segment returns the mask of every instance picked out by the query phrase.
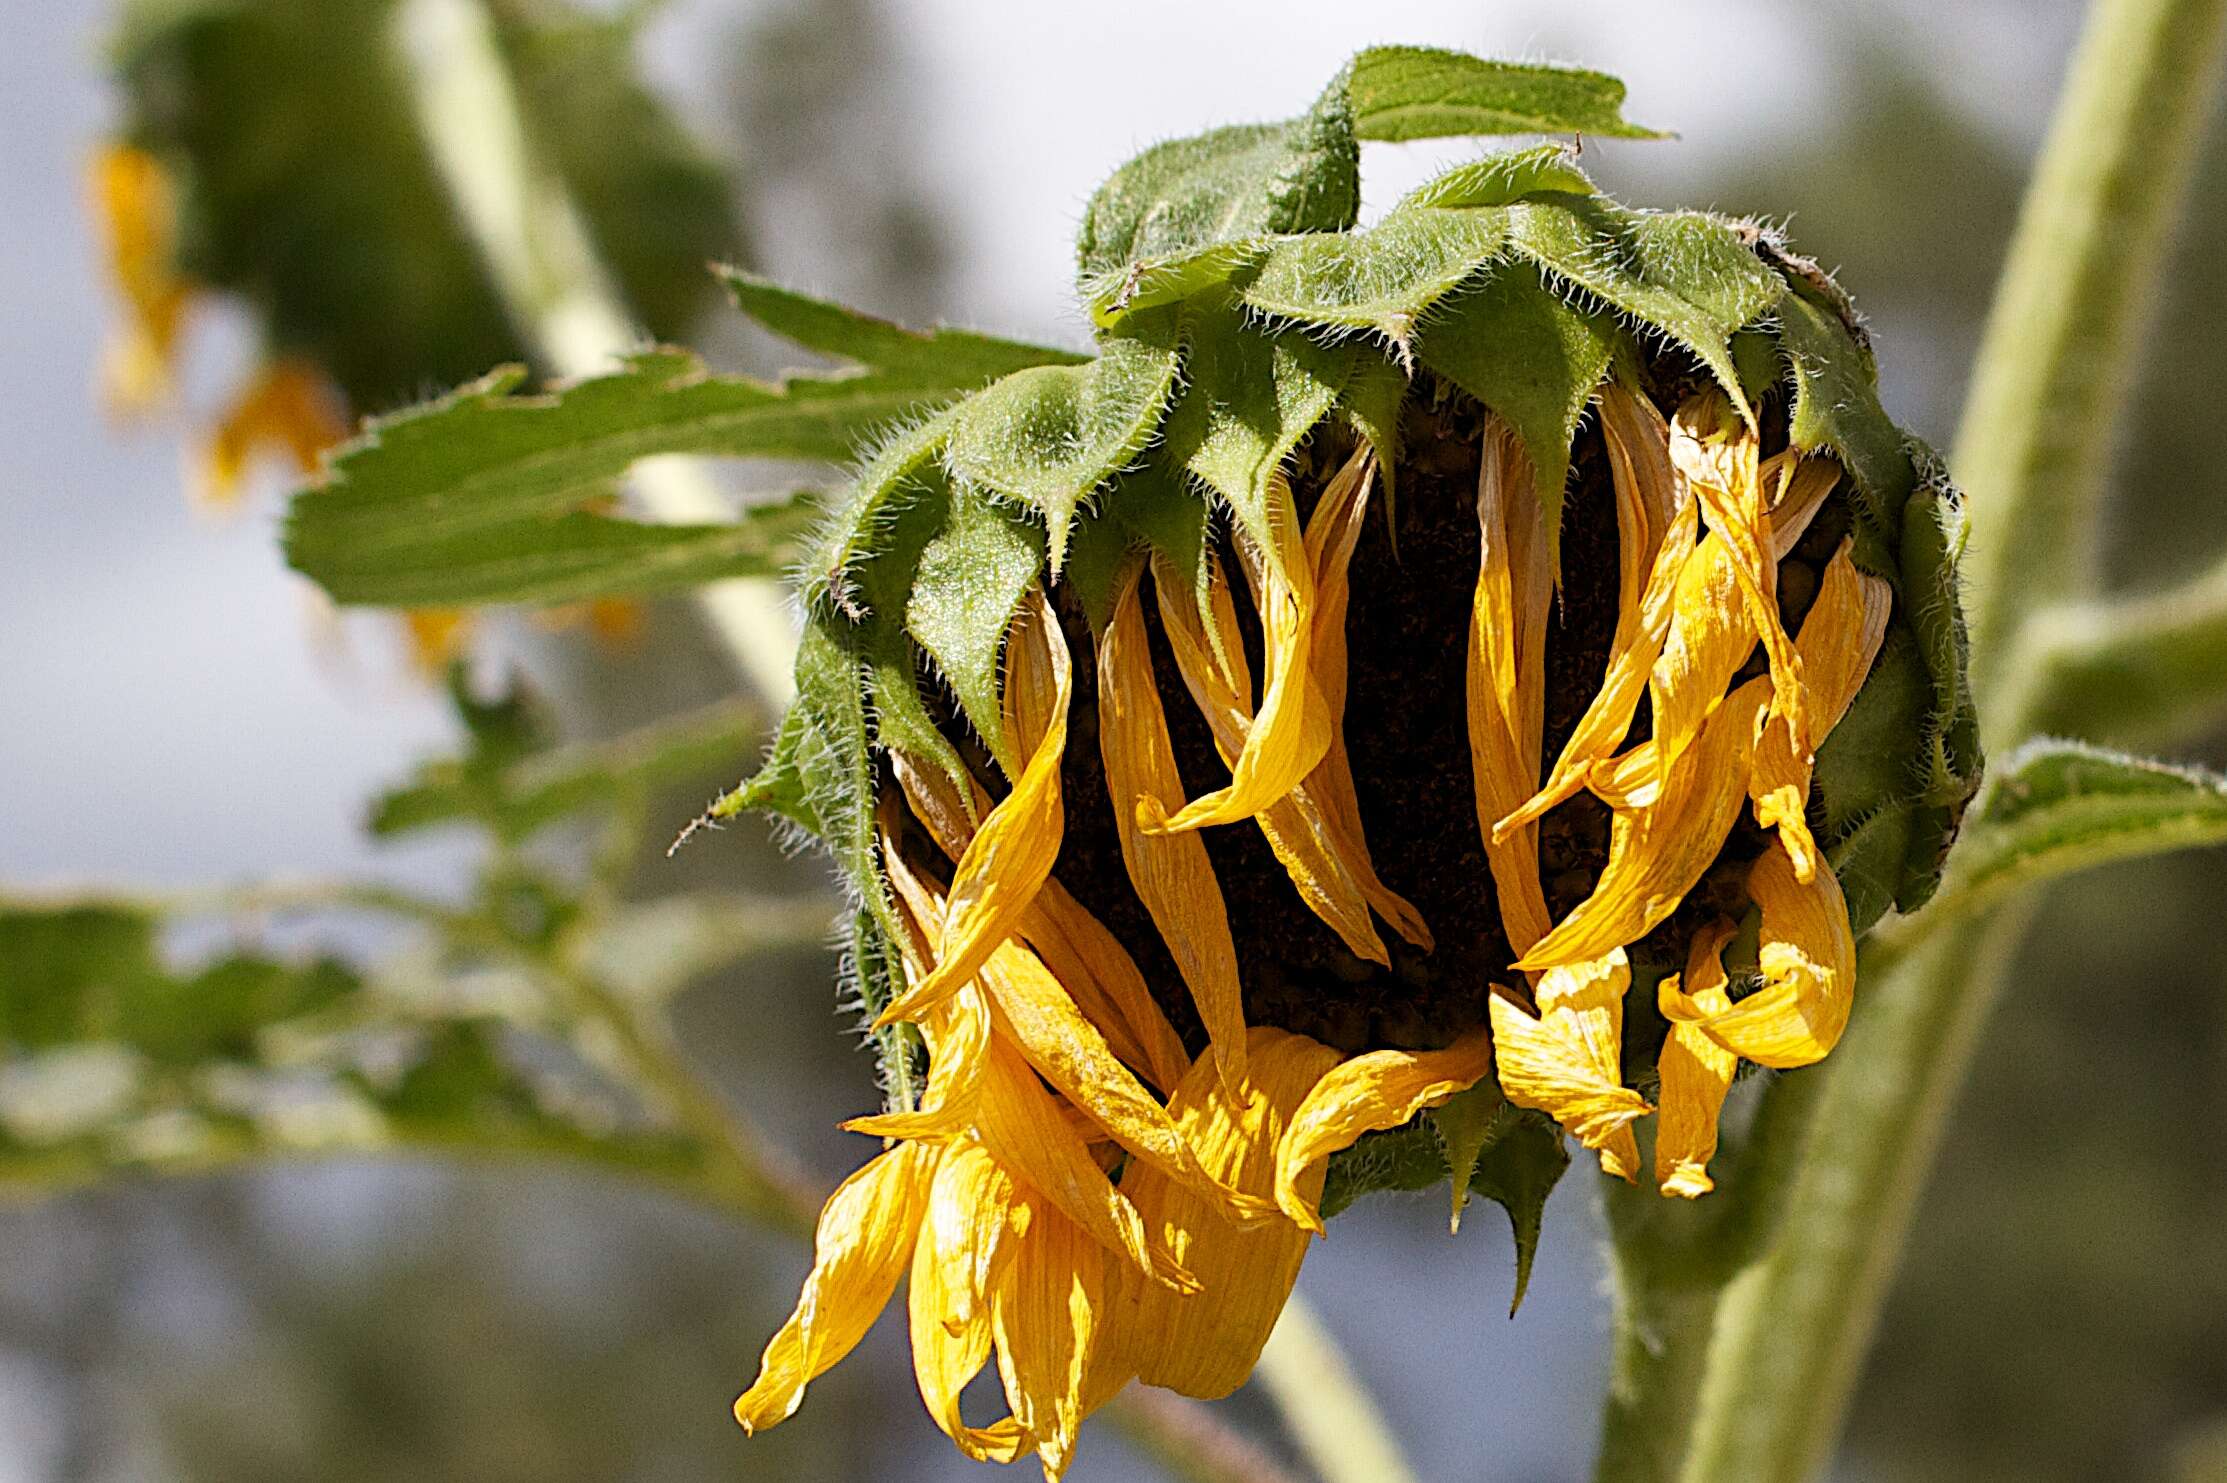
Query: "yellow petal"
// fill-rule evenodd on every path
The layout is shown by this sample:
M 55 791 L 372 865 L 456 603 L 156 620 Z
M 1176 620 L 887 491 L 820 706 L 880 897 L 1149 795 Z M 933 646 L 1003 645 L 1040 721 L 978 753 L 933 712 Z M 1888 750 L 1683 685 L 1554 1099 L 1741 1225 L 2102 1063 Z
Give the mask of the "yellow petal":
M 929 1051 L 929 1077 L 919 1107 L 849 1120 L 843 1125 L 846 1130 L 883 1138 L 944 1140 L 964 1134 L 973 1125 L 982 1083 L 987 1071 L 992 1019 L 987 998 L 978 982 L 967 983 L 923 1012 L 920 1026 Z M 940 894 L 916 874 L 885 832 L 882 838 L 883 867 L 896 891 L 899 923 L 910 930 L 900 944 L 906 982 L 916 984 L 934 958 L 943 906 Z
M 1189 1062 L 1179 1039 L 1126 950 L 1055 878 L 1047 879 L 1022 916 L 1018 930 L 1074 1000 L 1078 1009 L 1102 1031 L 1118 1056 L 1162 1090 L 1171 1089 Z M 970 778 L 966 795 L 940 768 L 924 765 L 901 749 L 891 749 L 893 768 L 909 806 L 947 857 L 958 861 L 974 837 L 978 820 L 989 812 L 989 802 Z
M 1328 1155 L 1350 1146 L 1366 1132 L 1403 1125 L 1422 1110 L 1439 1105 L 1479 1081 L 1493 1068 L 1491 1034 L 1478 1026 L 1445 1049 L 1430 1051 L 1377 1050 L 1346 1061 L 1323 1077 L 1296 1111 L 1278 1149 L 1275 1193 L 1278 1204 L 1295 1223 L 1319 1234 L 1324 1230 L 1315 1199 L 1302 1195 L 1301 1177 L 1313 1173 L 1317 1190 Z
M 1296 513 L 1288 484 L 1280 473 L 1270 480 L 1269 511 L 1276 548 L 1257 555 L 1265 574 L 1261 614 L 1264 639 L 1265 684 L 1259 710 L 1232 765 L 1230 784 L 1193 801 L 1169 817 L 1152 797 L 1139 800 L 1140 813 L 1147 830 L 1181 831 L 1253 817 L 1287 794 L 1320 762 L 1330 743 L 1331 721 L 1314 688 L 1310 670 L 1313 582 L 1300 539 Z M 1244 550 L 1249 539 L 1241 531 L 1236 538 Z
M 1852 561 L 1853 540 L 1844 540 L 1828 566 L 1798 639 L 1811 700 L 1814 737 L 1820 743 L 1839 722 L 1864 682 L 1883 640 L 1892 604 L 1892 589 L 1885 581 L 1858 572 Z M 1800 880 L 1807 881 L 1819 868 L 1819 854 L 1804 817 L 1815 754 L 1796 747 L 1785 719 L 1774 714 L 1767 722 L 1757 747 L 1749 790 L 1758 824 L 1777 829 Z
M 1549 920 L 1539 875 L 1536 826 L 1523 824 L 1494 839 L 1494 825 L 1528 800 L 1538 786 L 1544 715 L 1544 649 L 1553 575 L 1547 568 L 1547 545 L 1532 467 L 1513 428 L 1496 415 L 1487 419 L 1479 478 L 1480 572 L 1473 603 L 1467 662 L 1467 724 L 1476 814 L 1507 935 L 1518 954 L 1526 951 L 1548 930 Z
M 1662 1011 L 1672 1022 L 1658 1061 L 1660 1084 L 1660 1118 L 1655 1147 L 1655 1178 L 1664 1193 L 1694 1199 L 1714 1187 L 1706 1168 L 1717 1147 L 1720 1113 L 1738 1065 L 1738 1057 L 1715 1043 L 1700 1027 L 1680 1017 L 1689 1007 L 1709 1016 L 1731 1007 L 1721 952 L 1734 933 L 1734 925 L 1720 920 L 1698 933 L 1690 945 L 1683 989 L 1677 975 L 1664 980 L 1659 990 Z
M 1762 914 L 1760 962 L 1764 987 L 1698 1023 L 1723 1048 L 1764 1066 L 1786 1068 L 1812 1064 L 1831 1052 L 1844 1031 L 1852 1008 L 1857 958 L 1843 893 L 1832 869 L 1819 869 L 1808 882 L 1800 880 L 1782 844 L 1776 844 L 1755 863 L 1747 885 Z
M 984 1148 L 962 1144 L 943 1154 L 912 1258 L 908 1306 L 913 1364 L 920 1392 L 932 1418 L 963 1453 L 977 1460 L 1007 1462 L 1018 1456 L 1027 1443 L 1020 1426 L 1010 1417 L 984 1429 L 968 1426 L 961 1417 L 960 1392 L 987 1364 L 993 1340 L 991 1289 L 994 1270 L 1002 1261 L 1014 1191 L 1013 1181 Z
M 1223 1075 L 1236 1085 L 1243 1073 L 1244 1025 L 1237 960 L 1225 903 L 1203 840 L 1195 833 L 1147 833 L 1136 820 L 1136 800 L 1150 796 L 1165 807 L 1180 807 L 1185 794 L 1152 667 L 1140 596 L 1141 567 L 1131 567 L 1118 581 L 1111 618 L 1098 646 L 1100 746 L 1128 877 L 1170 950 L 1206 1028 Z
M 841 1185 L 825 1204 L 818 1223 L 814 1263 L 792 1315 L 767 1346 L 757 1381 L 736 1401 L 735 1414 L 744 1428 L 755 1433 L 794 1414 L 809 1382 L 841 1360 L 867 1332 L 907 1268 L 927 1207 L 940 1153 L 935 1150 L 905 1144 L 875 1158 Z
M 1208 588 L 1209 628 L 1201 621 L 1195 604 L 1187 600 L 1181 576 L 1165 563 L 1154 558 L 1155 595 L 1177 667 L 1226 762 L 1239 755 L 1253 721 L 1245 697 L 1251 689 L 1241 639 L 1227 583 L 1218 565 L 1210 567 Z M 1367 898 L 1332 839 L 1329 822 L 1304 782 L 1257 816 L 1257 824 L 1308 908 L 1335 931 L 1354 955 L 1386 965 L 1390 959 L 1372 923 Z
M 1622 1000 L 1631 979 L 1626 955 L 1617 947 L 1593 962 L 1554 968 L 1539 979 L 1535 991 L 1540 1013 L 1536 1018 L 1496 994 L 1490 1001 L 1493 1042 L 1502 1089 L 1512 1102 L 1552 1114 L 1584 1147 L 1598 1151 L 1605 1171 L 1625 1179 L 1636 1179 L 1638 1155 L 1630 1124 L 1650 1109 L 1644 1099 L 1621 1083 Z
M 215 507 L 237 502 L 248 468 L 257 455 L 272 450 L 288 456 L 298 473 L 314 473 L 322 452 L 348 437 L 349 426 L 339 407 L 339 394 L 316 367 L 297 359 L 284 359 L 265 366 L 235 399 L 216 425 L 203 452 L 196 492 L 199 502 Z
M 402 613 L 403 632 L 412 664 L 423 676 L 438 677 L 462 654 L 475 626 L 473 614 L 469 610 L 453 608 L 412 608 Z
M 1205 1400 L 1229 1394 L 1246 1380 L 1292 1288 L 1309 1242 L 1305 1232 L 1281 1219 L 1242 1230 L 1218 1220 L 1195 1192 L 1146 1167 L 1124 1180 L 1158 1235 L 1197 1274 L 1201 1291 L 1183 1296 L 1120 1274 L 1115 1320 L 1106 1327 L 1111 1347 L 1100 1363 L 1108 1375 L 1128 1375 Z M 1248 1081 L 1241 1097 L 1225 1089 L 1208 1058 L 1202 1057 L 1178 1086 L 1169 1107 L 1209 1171 L 1235 1188 L 1267 1198 L 1275 1187 L 1276 1151 L 1292 1116 L 1311 1089 L 1341 1059 L 1335 1050 L 1302 1036 L 1256 1026 L 1248 1035 Z M 1317 1168 L 1300 1176 L 1298 1194 L 1309 1204 L 1319 1201 L 1322 1173 Z
M 1645 806 L 1628 807 L 1606 791 L 1613 808 L 1609 856 L 1593 892 L 1517 963 L 1527 971 L 1585 964 L 1639 939 L 1670 914 L 1716 858 L 1745 799 L 1758 722 L 1769 702 L 1770 681 L 1761 677 L 1747 684 L 1708 721 L 1696 743 L 1679 757 L 1662 780 L 1658 796 Z M 1637 749 L 1644 767 L 1654 744 Z M 1607 770 L 1612 779 L 1624 768 L 1624 758 Z
M 1009 729 L 1030 752 L 1022 774 L 973 836 L 958 864 L 946 904 L 940 959 L 933 973 L 882 1012 L 877 1024 L 916 1018 L 930 1005 L 976 975 L 997 946 L 1012 933 L 1052 870 L 1065 828 L 1060 776 L 1066 740 L 1071 671 L 1066 642 L 1041 591 L 1034 591 L 1022 607 L 1008 645 L 1006 691 Z
M 124 302 L 126 321 L 120 336 L 104 357 L 104 382 L 111 409 L 125 416 L 145 412 L 164 400 L 170 392 L 180 332 L 193 295 L 191 286 L 176 272 L 177 206 L 170 178 L 152 153 L 130 145 L 110 145 L 97 152 L 89 173 L 93 212 L 105 236 L 110 274 Z
M 1412 904 L 1385 885 L 1374 868 L 1360 816 L 1357 794 L 1343 737 L 1348 664 L 1346 634 L 1350 562 L 1361 533 L 1376 470 L 1373 456 L 1365 445 L 1353 455 L 1325 489 L 1307 526 L 1306 545 L 1316 583 L 1313 654 L 1315 684 L 1333 726 L 1330 747 L 1305 782 L 1305 794 L 1317 802 L 1327 829 L 1326 839 L 1369 905 L 1408 941 L 1428 952 L 1435 945 L 1427 925 Z
M 1771 518 L 1760 477 L 1756 435 L 1720 394 L 1709 393 L 1686 402 L 1672 422 L 1671 459 L 1698 499 L 1714 539 L 1725 553 L 1751 626 L 1767 653 L 1774 687 L 1773 711 L 1785 718 L 1799 747 L 1808 746 L 1811 736 L 1800 658 L 1780 619 L 1777 600 L 1775 545 Z M 1665 766 L 1676 760 L 1676 747 L 1669 747 L 1661 758 Z
M 1106 1396 L 1095 1393 L 1093 1356 L 1113 1298 L 1103 1252 L 1053 1209 L 1039 1203 L 1029 1208 L 1027 1224 L 1012 1242 L 1011 1260 L 995 1289 L 991 1315 L 1001 1377 L 1013 1420 L 1032 1441 L 1049 1483 L 1056 1483 L 1072 1460 L 1082 1419 Z

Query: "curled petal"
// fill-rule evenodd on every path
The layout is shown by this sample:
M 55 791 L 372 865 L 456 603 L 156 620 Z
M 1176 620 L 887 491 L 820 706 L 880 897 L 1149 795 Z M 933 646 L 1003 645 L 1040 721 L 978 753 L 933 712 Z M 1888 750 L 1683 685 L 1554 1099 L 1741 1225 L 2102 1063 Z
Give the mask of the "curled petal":
M 1060 776 L 1066 740 L 1071 671 L 1066 643 L 1042 593 L 1037 590 L 1023 606 L 1008 645 L 1006 690 L 1009 730 L 1031 750 L 1022 774 L 974 834 L 958 863 L 947 902 L 939 961 L 931 973 L 883 1011 L 876 1025 L 918 1018 L 927 1007 L 976 975 L 998 945 L 1010 936 L 1051 872 L 1065 828 Z
M 1491 416 L 1485 430 L 1477 499 L 1480 534 L 1480 571 L 1473 602 L 1467 661 L 1467 724 L 1476 815 L 1507 935 L 1518 953 L 1526 952 L 1547 931 L 1550 921 L 1539 876 L 1536 827 L 1524 824 L 1495 838 L 1494 824 L 1524 804 L 1538 786 L 1544 721 L 1544 651 L 1552 581 L 1535 478 L 1518 436 L 1502 418 Z
M 1321 760 L 1330 743 L 1332 724 L 1311 677 L 1313 579 L 1302 547 L 1290 488 L 1280 473 L 1270 481 L 1269 499 L 1276 549 L 1259 555 L 1265 578 L 1261 611 L 1264 642 L 1265 685 L 1260 708 L 1233 763 L 1229 785 L 1194 800 L 1171 817 L 1149 795 L 1139 801 L 1140 817 L 1147 831 L 1180 831 L 1251 818 L 1288 794 Z
M 1618 947 L 1592 962 L 1556 968 L 1543 975 L 1534 988 L 1540 1011 L 1536 1018 L 1496 994 L 1490 1001 L 1493 1039 L 1501 1086 L 1510 1101 L 1553 1115 L 1584 1147 L 1598 1151 L 1605 1171 L 1634 1180 L 1640 1162 L 1630 1124 L 1650 1109 L 1644 1099 L 1621 1083 L 1622 1000 L 1631 980 L 1626 954 Z
M 860 1341 L 888 1301 L 909 1262 L 928 1204 L 941 1150 L 903 1144 L 875 1158 L 843 1183 L 826 1202 L 817 1225 L 814 1263 L 792 1315 L 766 1347 L 757 1381 L 736 1401 L 735 1414 L 746 1432 L 775 1425 L 795 1412 L 809 1382 L 841 1360 Z
M 1808 747 L 1812 735 L 1800 658 L 1780 619 L 1777 601 L 1775 541 L 1760 474 L 1755 432 L 1736 417 L 1722 394 L 1710 393 L 1687 402 L 1673 421 L 1671 458 L 1698 498 L 1712 534 L 1727 557 L 1752 629 L 1768 655 L 1773 685 L 1773 711 L 1785 719 L 1799 747 Z M 1675 760 L 1675 748 L 1663 753 L 1665 767 Z
M 1664 1193 L 1693 1199 L 1714 1187 L 1706 1168 L 1716 1149 L 1721 1110 L 1738 1065 L 1738 1057 L 1713 1041 L 1688 1014 L 1716 1015 L 1731 1007 L 1721 953 L 1735 931 L 1733 924 L 1720 920 L 1698 933 L 1691 944 L 1683 989 L 1677 975 L 1665 980 L 1658 991 L 1663 1014 L 1672 1022 L 1658 1061 L 1660 1084 L 1660 1120 L 1655 1147 L 1655 1178 Z
M 1721 1012 L 1699 1020 L 1709 1037 L 1742 1058 L 1773 1068 L 1789 1068 L 1818 1062 L 1835 1047 L 1848 1022 L 1855 984 L 1856 954 L 1844 897 L 1834 871 L 1820 868 L 1807 883 L 1800 880 L 1782 844 L 1773 846 L 1756 863 L 1749 876 L 1749 891 L 1762 913 L 1760 962 L 1764 986 Z
M 1002 1381 L 1013 1420 L 1034 1446 L 1048 1481 L 1056 1483 L 1071 1463 L 1083 1417 L 1109 1396 L 1093 1384 L 1095 1355 L 1113 1298 L 1104 1253 L 1050 1206 L 1032 1202 L 993 1300 L 991 1318 Z
M 1107 1330 L 1120 1336 L 1120 1346 L 1101 1360 L 1107 1377 L 1131 1375 L 1203 1400 L 1226 1395 L 1246 1380 L 1292 1288 L 1307 1248 L 1307 1233 L 1281 1219 L 1242 1230 L 1215 1219 L 1196 1193 L 1146 1167 L 1125 1181 L 1159 1238 L 1198 1275 L 1201 1291 L 1189 1297 L 1120 1274 L 1118 1321 Z M 1233 1096 L 1203 1056 L 1179 1086 L 1169 1106 L 1210 1172 L 1235 1188 L 1267 1198 L 1275 1183 L 1276 1152 L 1291 1117 L 1311 1089 L 1340 1059 L 1337 1051 L 1304 1037 L 1258 1026 L 1249 1032 L 1247 1081 L 1242 1095 Z M 1322 1171 L 1315 1168 L 1301 1177 L 1298 1191 L 1309 1204 L 1319 1201 Z
M 1853 541 L 1844 540 L 1824 573 L 1819 592 L 1803 624 L 1798 642 L 1810 691 L 1815 739 L 1821 742 L 1839 722 L 1863 684 L 1884 637 L 1892 603 L 1892 589 L 1885 581 L 1859 572 L 1852 561 Z M 1759 825 L 1777 829 L 1800 880 L 1807 881 L 1819 868 L 1819 855 L 1804 818 L 1815 753 L 1797 748 L 1785 719 L 1775 714 L 1769 718 L 1757 745 L 1749 791 Z
M 1276 1173 L 1276 1203 L 1299 1225 L 1320 1235 L 1324 1230 L 1315 1199 L 1301 1194 L 1301 1176 L 1313 1174 L 1317 1192 L 1328 1155 L 1350 1146 L 1366 1132 L 1400 1126 L 1424 1109 L 1436 1106 L 1477 1083 L 1493 1068 L 1492 1036 L 1481 1026 L 1441 1051 L 1379 1050 L 1347 1060 L 1325 1075 L 1295 1112 L 1279 1146 Z
M 1672 912 L 1715 860 L 1744 802 L 1758 725 L 1769 702 L 1770 681 L 1760 677 L 1744 687 L 1708 721 L 1696 743 L 1669 768 L 1656 796 L 1642 806 L 1617 796 L 1613 786 L 1601 790 L 1613 807 L 1609 857 L 1593 892 L 1518 962 L 1520 969 L 1537 970 L 1588 963 L 1645 935 Z M 1606 769 L 1610 784 L 1629 773 L 1651 771 L 1651 742 L 1626 756 L 1640 760 L 1635 767 L 1620 759 Z
M 1218 565 L 1210 568 L 1208 590 L 1209 627 L 1200 620 L 1196 605 L 1186 600 L 1181 576 L 1156 558 L 1154 564 L 1155 591 L 1162 622 L 1180 673 L 1226 762 L 1239 754 L 1252 723 L 1246 696 L 1251 683 L 1228 585 Z M 1390 960 L 1371 919 L 1367 896 L 1332 836 L 1331 825 L 1305 782 L 1257 816 L 1257 824 L 1308 908 L 1335 931 L 1355 955 L 1384 965 Z
M 1137 821 L 1135 801 L 1150 796 L 1166 807 L 1180 807 L 1185 794 L 1152 667 L 1140 598 L 1141 569 L 1132 568 L 1117 582 L 1112 615 L 1098 646 L 1100 746 L 1128 878 L 1169 948 L 1205 1026 L 1223 1075 L 1235 1085 L 1243 1074 L 1244 1026 L 1237 960 L 1224 900 L 1204 843 L 1196 833 L 1147 833 Z
M 928 1210 L 912 1257 L 908 1308 L 913 1365 L 920 1392 L 932 1418 L 963 1453 L 977 1460 L 1006 1462 L 1018 1457 L 1028 1441 L 1012 1417 L 982 1429 L 966 1425 L 960 1411 L 960 1393 L 988 1362 L 993 1339 L 991 1291 L 998 1267 L 1010 1265 L 1008 1217 L 1015 1198 L 1014 1182 L 981 1146 L 961 1144 L 944 1154 L 934 1180 Z

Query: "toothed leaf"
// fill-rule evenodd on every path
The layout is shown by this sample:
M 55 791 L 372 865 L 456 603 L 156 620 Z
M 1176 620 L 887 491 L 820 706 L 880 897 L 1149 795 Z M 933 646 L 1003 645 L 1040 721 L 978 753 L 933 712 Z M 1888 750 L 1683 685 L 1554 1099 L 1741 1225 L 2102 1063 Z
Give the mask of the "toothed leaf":
M 926 386 L 961 392 L 1029 367 L 1083 364 L 1089 357 L 1079 353 L 1018 342 L 951 327 L 917 331 L 832 301 L 819 299 L 740 268 L 723 267 L 718 271 L 739 310 L 773 333 L 810 350 L 896 376 L 911 378 Z

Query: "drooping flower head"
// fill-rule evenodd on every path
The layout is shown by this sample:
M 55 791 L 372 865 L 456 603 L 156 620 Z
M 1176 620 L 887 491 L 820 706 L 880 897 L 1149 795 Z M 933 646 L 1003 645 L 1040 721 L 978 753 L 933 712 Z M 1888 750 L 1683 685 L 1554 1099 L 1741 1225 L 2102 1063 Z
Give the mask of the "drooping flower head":
M 1211 1397 L 1243 1381 L 1327 1212 L 1366 1189 L 1454 1175 L 1522 1210 L 1511 1161 L 1560 1159 L 1558 1126 L 1615 1175 L 1691 1198 L 1709 1189 L 1721 1107 L 1742 1065 L 1799 1068 L 1830 1053 L 1855 1001 L 1857 936 L 1890 907 L 1923 899 L 1976 773 L 1953 596 L 1954 495 L 1877 406 L 1868 347 L 1838 291 L 1765 232 L 1698 213 L 1634 213 L 1603 199 L 1560 147 L 1495 156 L 1441 177 L 1365 228 L 1355 225 L 1357 139 L 1417 134 L 1411 95 L 1435 100 L 1438 133 L 1505 128 L 1445 101 L 1523 71 L 1398 49 L 1364 54 L 1301 120 L 1161 146 L 1117 173 L 1085 217 L 1081 266 L 1098 354 L 1006 374 L 897 435 L 865 466 L 808 574 L 797 701 L 767 767 L 735 800 L 776 810 L 830 845 L 856 896 L 855 984 L 883 1039 L 889 1109 L 851 1125 L 887 1145 L 829 1204 L 806 1293 L 737 1411 L 753 1429 L 783 1419 L 909 1276 L 915 1367 L 931 1413 L 970 1455 L 1065 1468 L 1080 1419 L 1131 1378 Z M 958 1390 L 995 1359 L 1011 1414 L 984 1429 L 958 1416 Z

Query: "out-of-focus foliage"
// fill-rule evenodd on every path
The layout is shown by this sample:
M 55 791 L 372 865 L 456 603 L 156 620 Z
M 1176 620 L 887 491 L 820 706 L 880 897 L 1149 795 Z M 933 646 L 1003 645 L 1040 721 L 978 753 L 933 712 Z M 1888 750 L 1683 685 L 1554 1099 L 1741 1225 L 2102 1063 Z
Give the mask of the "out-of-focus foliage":
M 419 134 L 396 30 L 401 0 L 137 0 L 126 7 L 111 51 L 129 103 L 123 135 L 160 159 L 180 189 L 180 268 L 193 282 L 243 298 L 253 307 L 271 357 L 296 356 L 325 370 L 358 411 L 380 411 L 525 354 L 455 215 Z M 709 294 L 703 264 L 736 253 L 739 235 L 723 175 L 681 132 L 635 76 L 632 26 L 559 0 L 505 0 L 490 8 L 535 139 L 564 176 L 606 261 L 653 334 L 680 335 Z

